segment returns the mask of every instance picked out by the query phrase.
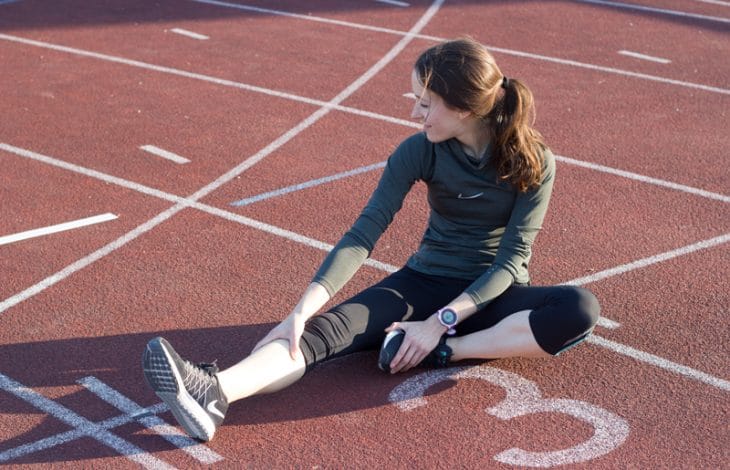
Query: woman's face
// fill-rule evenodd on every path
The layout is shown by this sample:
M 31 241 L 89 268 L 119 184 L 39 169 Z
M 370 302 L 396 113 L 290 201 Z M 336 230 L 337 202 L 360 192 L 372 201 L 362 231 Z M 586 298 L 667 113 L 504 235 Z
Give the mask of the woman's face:
M 448 107 L 442 98 L 437 94 L 424 88 L 420 82 L 417 72 L 414 69 L 411 79 L 413 92 L 416 98 L 415 104 L 410 117 L 420 120 L 423 124 L 423 130 L 430 142 L 436 143 L 444 141 L 454 137 L 458 137 L 465 132 L 464 121 L 464 117 L 467 113 Z

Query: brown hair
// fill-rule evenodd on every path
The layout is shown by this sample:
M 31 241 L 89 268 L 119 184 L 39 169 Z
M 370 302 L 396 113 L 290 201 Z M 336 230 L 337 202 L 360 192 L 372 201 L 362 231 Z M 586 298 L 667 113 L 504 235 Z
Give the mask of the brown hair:
M 500 178 L 514 185 L 522 192 L 539 185 L 542 178 L 543 153 L 545 146 L 542 136 L 532 127 L 535 117 L 533 94 L 520 80 L 505 78 L 491 54 L 478 42 L 470 38 L 461 38 L 434 46 L 423 52 L 416 62 L 415 70 L 423 87 L 439 95 L 449 107 L 472 112 L 492 128 L 494 152 L 492 158 Z

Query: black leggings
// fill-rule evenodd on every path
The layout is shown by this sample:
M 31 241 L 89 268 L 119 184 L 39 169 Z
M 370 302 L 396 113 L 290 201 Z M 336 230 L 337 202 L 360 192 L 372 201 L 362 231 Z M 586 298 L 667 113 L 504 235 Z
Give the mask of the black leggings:
M 405 267 L 326 312 L 312 318 L 308 321 L 301 339 L 301 347 L 308 369 L 320 361 L 361 351 L 378 349 L 385 335 L 384 329 L 395 321 L 417 321 L 424 320 L 462 293 L 471 281 L 422 274 Z M 539 286 L 513 285 L 484 308 L 457 325 L 457 337 L 492 327 L 510 315 L 523 310 L 532 310 L 529 316 L 530 327 L 539 346 L 548 353 L 555 355 L 583 340 L 591 332 L 599 317 L 600 307 L 594 295 L 586 289 L 572 286 Z

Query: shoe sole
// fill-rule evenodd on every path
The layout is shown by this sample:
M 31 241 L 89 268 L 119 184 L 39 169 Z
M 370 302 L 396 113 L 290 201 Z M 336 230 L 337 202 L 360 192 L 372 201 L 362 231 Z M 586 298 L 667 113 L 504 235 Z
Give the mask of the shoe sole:
M 186 391 L 182 377 L 164 343 L 159 340 L 152 340 L 147 345 L 143 358 L 143 367 L 145 378 L 151 388 L 155 391 L 156 395 L 166 403 L 174 416 L 188 434 L 203 441 L 211 440 L 216 429 L 215 424 L 198 402 Z
M 398 329 L 388 333 L 384 339 L 379 353 L 378 366 L 384 372 L 390 373 L 390 364 L 399 350 L 405 336 L 403 330 Z

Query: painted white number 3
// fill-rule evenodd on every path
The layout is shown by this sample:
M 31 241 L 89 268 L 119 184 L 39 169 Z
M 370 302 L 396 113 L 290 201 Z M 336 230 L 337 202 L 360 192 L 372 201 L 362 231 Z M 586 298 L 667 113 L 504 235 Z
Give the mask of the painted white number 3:
M 495 460 L 507 464 L 519 466 L 548 467 L 588 461 L 608 453 L 622 444 L 629 434 L 629 425 L 624 419 L 604 409 L 586 402 L 568 399 L 552 399 L 542 398 L 540 391 L 535 383 L 516 374 L 488 366 L 480 366 L 469 368 L 453 368 L 430 371 L 414 376 L 393 389 L 389 397 L 401 410 L 407 411 L 426 404 L 424 393 L 428 388 L 442 381 L 461 379 L 480 379 L 502 387 L 506 390 L 506 397 L 502 402 L 486 410 L 490 414 L 504 420 L 534 413 L 547 412 L 562 413 L 586 422 L 594 427 L 594 435 L 585 442 L 567 449 L 547 452 L 532 452 L 517 448 L 508 449 L 494 456 Z

